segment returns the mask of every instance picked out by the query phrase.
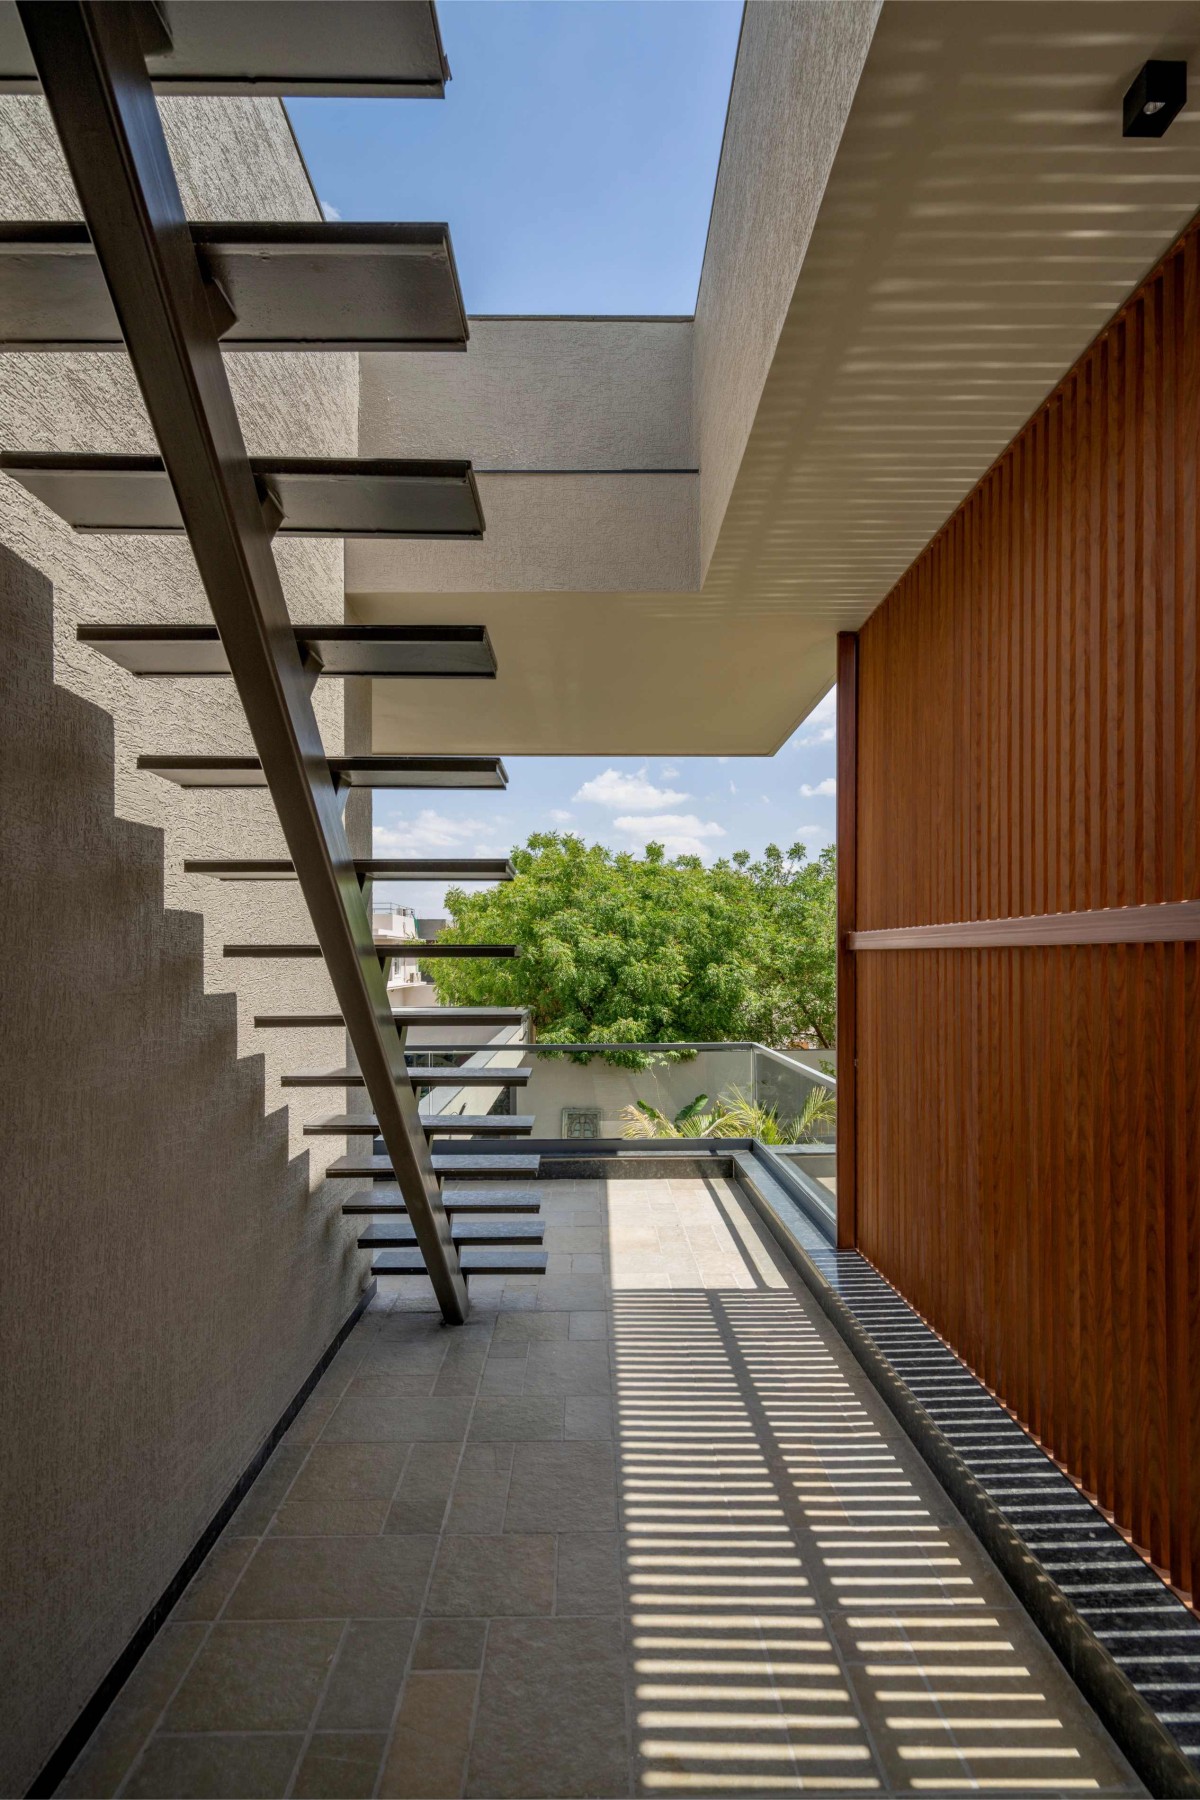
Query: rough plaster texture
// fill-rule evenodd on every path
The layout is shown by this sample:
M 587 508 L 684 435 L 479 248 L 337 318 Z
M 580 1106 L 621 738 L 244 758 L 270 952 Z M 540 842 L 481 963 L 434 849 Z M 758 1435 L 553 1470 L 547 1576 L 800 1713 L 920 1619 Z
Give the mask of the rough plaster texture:
M 204 918 L 162 906 L 162 833 L 113 815 L 114 724 L 106 711 L 53 684 L 52 585 L 0 548 L 0 701 L 7 733 L 0 773 L 0 989 L 5 994 L 0 1077 L 8 1202 L 0 1229 L 6 1345 L 0 1407 L 3 1631 L 0 1641 L 0 1794 L 22 1794 L 180 1563 L 353 1304 L 362 1269 L 351 1231 L 289 1145 L 288 1118 L 265 1093 L 262 1057 L 239 1057 L 236 998 L 203 991 Z
M 343 1106 L 342 1092 L 302 1094 L 284 1109 L 278 1074 L 340 1062 L 339 1033 L 254 1033 L 252 1012 L 327 1009 L 334 998 L 321 964 L 226 962 L 224 941 L 313 936 L 297 886 L 206 883 L 182 874 L 184 857 L 286 853 L 267 794 L 187 792 L 135 770 L 139 751 L 229 753 L 252 748 L 232 682 L 139 682 L 74 640 L 78 621 L 192 621 L 211 617 L 185 540 L 78 536 L 12 482 L 0 478 L 0 542 L 38 572 L 20 575 L 7 557 L 5 676 L 15 684 L 5 706 L 4 800 L 6 1100 L 19 1206 L 11 1210 L 16 1295 L 8 1316 L 14 1418 L 4 1431 L 5 1465 L 17 1488 L 3 1510 L 20 1646 L 0 1725 L 3 1792 L 22 1792 L 139 1622 L 349 1310 L 364 1266 L 322 1173 L 343 1142 L 302 1138 L 304 1120 Z M 179 100 L 162 103 L 186 201 L 194 217 L 316 217 L 316 207 L 278 102 Z M 0 444 L 28 449 L 152 450 L 153 438 L 124 356 L 0 356 Z M 357 366 L 352 356 L 236 356 L 227 361 L 250 450 L 353 455 L 357 442 Z M 0 214 L 53 217 L 78 212 L 39 100 L 0 101 Z M 287 541 L 276 552 L 294 619 L 343 617 L 341 543 Z M 315 697 L 327 749 L 344 747 L 342 685 L 329 682 Z M 369 808 L 356 804 L 355 843 L 369 843 Z
M 695 589 L 697 573 L 697 479 L 692 474 L 562 474 L 542 476 L 531 474 L 481 474 L 476 478 L 487 529 L 482 540 L 451 542 L 432 540 L 359 540 L 346 543 L 346 588 L 350 595 L 378 592 L 459 593 Z
M 470 456 L 478 469 L 550 470 L 691 468 L 694 463 L 692 432 L 692 321 L 657 319 L 472 319 L 466 355 L 366 353 L 361 360 L 359 442 L 363 455 Z
M 695 417 L 701 476 L 701 569 L 707 570 L 868 50 L 881 0 L 756 0 L 746 7 L 695 320 Z

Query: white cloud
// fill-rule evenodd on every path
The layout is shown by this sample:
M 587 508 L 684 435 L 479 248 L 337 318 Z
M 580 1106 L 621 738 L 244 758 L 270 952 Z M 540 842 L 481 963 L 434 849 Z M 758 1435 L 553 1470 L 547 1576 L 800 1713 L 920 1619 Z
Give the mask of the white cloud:
M 729 792 L 732 794 L 736 794 L 738 790 L 736 783 L 731 780 L 729 783 Z
M 447 817 L 430 808 L 421 809 L 415 820 L 401 822 L 394 826 L 376 826 L 373 835 L 375 854 L 388 853 L 405 856 L 417 856 L 433 853 L 456 851 L 465 854 L 464 846 L 473 845 L 479 834 L 489 829 L 485 822 L 472 819 L 460 820 Z
M 677 767 L 671 765 L 667 765 L 661 768 L 659 778 L 663 780 L 669 780 L 678 778 L 680 772 Z
M 802 784 L 799 792 L 806 797 L 821 797 L 836 795 L 837 785 L 835 778 L 829 777 L 814 785 Z
M 329 222 L 335 222 L 342 220 L 342 215 L 338 209 L 329 202 L 322 200 L 319 203 L 323 219 Z
M 836 741 L 836 688 L 830 691 L 807 716 L 800 733 L 794 741 L 799 745 L 813 745 Z
M 551 821 L 561 824 L 569 822 L 573 819 L 573 815 L 570 811 L 559 808 L 554 808 L 550 810 L 548 815 Z
M 613 823 L 616 830 L 636 840 L 639 846 L 651 841 L 662 843 L 668 855 L 704 855 L 709 847 L 708 840 L 725 836 L 724 828 L 714 821 L 705 821 L 693 814 L 665 814 L 618 817 Z
M 576 802 L 587 801 L 616 810 L 622 808 L 643 811 L 675 805 L 689 798 L 687 793 L 654 786 L 647 778 L 645 768 L 630 776 L 611 768 L 584 784 L 573 797 Z

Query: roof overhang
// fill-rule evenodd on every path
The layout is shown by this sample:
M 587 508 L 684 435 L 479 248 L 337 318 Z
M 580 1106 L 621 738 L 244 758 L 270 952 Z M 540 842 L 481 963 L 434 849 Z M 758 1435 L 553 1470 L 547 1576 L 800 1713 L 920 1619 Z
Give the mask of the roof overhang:
M 1185 110 L 1162 141 L 1121 137 L 1121 96 L 1146 57 L 1185 57 L 1200 75 L 1200 5 L 1118 0 L 899 0 L 777 5 L 758 0 L 746 12 L 696 321 L 474 321 L 467 358 L 364 357 L 361 449 L 368 454 L 474 457 L 487 529 L 481 544 L 348 545 L 346 590 L 353 615 L 371 621 L 486 623 L 497 653 L 499 680 L 446 705 L 446 691 L 374 691 L 375 746 L 562 754 L 766 754 L 782 744 L 833 680 L 835 632 L 860 625 L 1197 209 L 1200 198 L 1200 108 Z

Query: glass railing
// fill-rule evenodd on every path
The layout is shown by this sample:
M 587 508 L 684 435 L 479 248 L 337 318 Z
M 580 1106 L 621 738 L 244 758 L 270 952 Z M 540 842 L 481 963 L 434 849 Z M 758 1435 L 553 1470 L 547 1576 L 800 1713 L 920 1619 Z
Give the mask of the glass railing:
M 476 1070 L 530 1065 L 528 1085 L 514 1089 L 482 1086 L 433 1088 L 421 1099 L 422 1112 L 478 1112 L 510 1110 L 532 1117 L 534 1137 L 548 1139 L 734 1136 L 759 1140 L 784 1150 L 797 1145 L 807 1153 L 832 1150 L 836 1126 L 836 1079 L 830 1067 L 833 1053 L 776 1051 L 752 1042 L 677 1044 L 619 1044 L 569 1047 L 521 1041 L 511 1027 L 486 1046 L 477 1042 L 457 1053 L 450 1044 L 430 1053 L 442 1067 L 455 1064 Z M 419 1048 L 410 1043 L 410 1059 Z

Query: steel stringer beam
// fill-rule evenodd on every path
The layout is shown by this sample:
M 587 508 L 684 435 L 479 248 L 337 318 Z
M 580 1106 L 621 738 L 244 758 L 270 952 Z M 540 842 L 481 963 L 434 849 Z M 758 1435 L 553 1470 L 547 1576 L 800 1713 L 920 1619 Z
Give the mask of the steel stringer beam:
M 356 1056 L 442 1312 L 448 1322 L 461 1323 L 468 1313 L 467 1294 L 389 1005 L 384 979 L 271 547 L 270 536 L 224 368 L 215 326 L 144 61 L 142 33 L 161 32 L 161 12 L 145 0 L 20 0 L 20 15 L 151 421 Z

